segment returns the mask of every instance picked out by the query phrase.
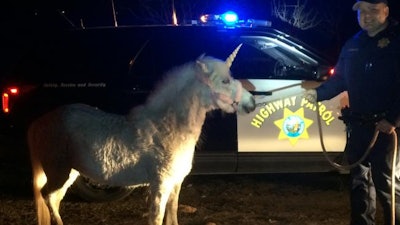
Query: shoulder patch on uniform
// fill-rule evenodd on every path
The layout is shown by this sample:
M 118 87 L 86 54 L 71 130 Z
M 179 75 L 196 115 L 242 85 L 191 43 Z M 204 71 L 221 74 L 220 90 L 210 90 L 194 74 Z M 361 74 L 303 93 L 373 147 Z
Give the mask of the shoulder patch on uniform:
M 378 45 L 376 45 L 380 48 L 384 48 L 386 47 L 390 44 L 390 40 L 387 38 L 383 38 L 378 41 Z

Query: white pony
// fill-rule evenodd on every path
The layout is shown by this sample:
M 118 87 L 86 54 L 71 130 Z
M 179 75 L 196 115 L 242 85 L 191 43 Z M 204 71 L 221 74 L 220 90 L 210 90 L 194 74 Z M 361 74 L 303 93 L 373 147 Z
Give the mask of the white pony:
M 150 193 L 149 199 L 150 205 L 148 223 L 152 225 L 162 225 L 164 220 L 166 225 L 178 225 L 177 212 L 179 195 L 182 182 L 191 169 L 195 146 L 200 134 L 207 112 L 216 109 L 221 109 L 228 113 L 249 113 L 255 109 L 255 100 L 249 92 L 243 89 L 240 82 L 232 78 L 229 68 L 240 47 L 240 45 L 225 62 L 209 56 L 200 56 L 197 60 L 178 67 L 170 72 L 164 81 L 150 97 L 145 104 L 135 108 L 127 115 L 116 115 L 104 112 L 96 108 L 81 104 L 66 105 L 46 114 L 32 123 L 27 134 L 33 171 L 33 187 L 39 225 L 50 225 L 52 219 L 59 225 L 63 224 L 59 211 L 60 203 L 69 187 L 81 173 L 99 183 L 115 186 L 130 186 L 149 185 Z

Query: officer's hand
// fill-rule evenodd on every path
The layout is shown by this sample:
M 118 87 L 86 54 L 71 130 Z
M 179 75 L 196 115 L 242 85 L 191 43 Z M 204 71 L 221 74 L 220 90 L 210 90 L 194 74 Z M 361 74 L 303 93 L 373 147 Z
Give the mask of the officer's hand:
M 308 102 L 312 103 L 316 103 L 317 101 L 317 93 L 315 89 L 309 89 L 305 91 L 303 95 L 303 99 L 304 97 Z
M 393 125 L 385 119 L 383 119 L 378 122 L 377 121 L 376 127 L 379 131 L 384 133 L 389 134 L 393 133 L 395 130 L 395 126 Z

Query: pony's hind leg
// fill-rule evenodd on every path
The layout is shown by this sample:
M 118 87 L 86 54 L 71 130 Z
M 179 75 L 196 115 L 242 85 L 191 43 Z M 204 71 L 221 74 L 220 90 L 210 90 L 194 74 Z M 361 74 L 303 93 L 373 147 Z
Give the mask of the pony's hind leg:
M 33 189 L 35 202 L 37 213 L 37 219 L 38 225 L 51 225 L 51 218 L 49 209 L 47 203 L 44 198 L 41 192 L 42 189 L 45 185 L 47 181 L 47 178 L 40 164 L 36 160 L 32 160 L 33 183 Z
M 68 180 L 67 180 L 61 188 L 49 194 L 49 201 L 51 209 L 52 209 L 53 215 L 58 225 L 62 225 L 63 223 L 61 217 L 59 213 L 59 209 L 61 200 L 63 199 L 66 193 L 68 188 L 72 185 L 79 175 L 79 172 L 73 169 L 71 169 Z
M 72 185 L 76 178 L 78 177 L 79 173 L 78 171 L 71 169 L 54 168 L 50 171 L 45 169 L 45 171 L 47 178 L 47 182 L 42 189 L 41 192 L 45 199 L 47 200 L 51 210 L 51 214 L 57 225 L 63 225 L 61 217 L 59 213 L 59 209 L 60 203 L 64 196 L 69 186 Z

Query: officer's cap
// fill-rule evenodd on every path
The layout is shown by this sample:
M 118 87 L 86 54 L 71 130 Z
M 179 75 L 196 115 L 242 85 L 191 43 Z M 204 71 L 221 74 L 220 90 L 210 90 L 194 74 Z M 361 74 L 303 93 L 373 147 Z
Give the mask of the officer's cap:
M 364 2 L 372 4 L 384 3 L 384 4 L 388 5 L 388 1 L 386 0 L 357 0 L 357 2 L 353 5 L 352 9 L 355 11 L 358 10 L 361 3 L 362 2 Z

